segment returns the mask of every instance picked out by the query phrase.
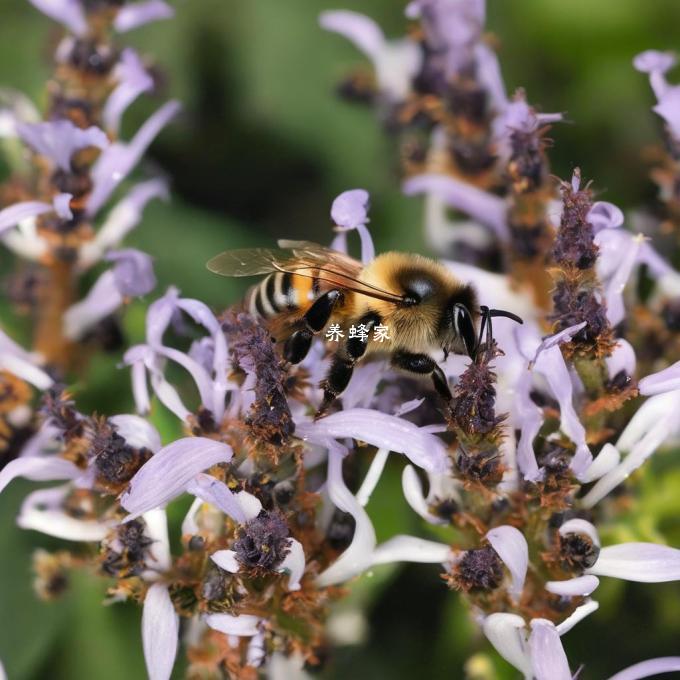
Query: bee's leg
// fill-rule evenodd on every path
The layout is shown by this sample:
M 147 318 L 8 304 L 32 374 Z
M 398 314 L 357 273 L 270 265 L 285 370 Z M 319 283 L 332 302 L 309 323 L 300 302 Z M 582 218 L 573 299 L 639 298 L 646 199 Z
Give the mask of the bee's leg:
M 470 312 L 465 305 L 459 304 L 454 305 L 454 328 L 463 341 L 469 357 L 474 358 L 478 346 L 478 342 L 472 316 Z
M 335 306 L 344 294 L 339 290 L 330 290 L 316 299 L 301 319 L 300 323 L 303 327 L 292 333 L 286 341 L 283 351 L 284 358 L 292 364 L 300 363 L 308 354 L 314 335 L 322 330 L 329 321 Z
M 391 360 L 391 364 L 396 367 L 414 373 L 424 375 L 431 375 L 435 389 L 441 397 L 448 402 L 452 400 L 452 395 L 449 388 L 447 379 L 441 368 L 432 358 L 425 354 L 419 354 L 402 351 L 398 351 L 393 354 Z
M 334 400 L 345 390 L 352 376 L 355 363 L 365 354 L 368 343 L 368 336 L 364 341 L 359 337 L 348 338 L 344 346 L 334 356 L 326 378 L 322 384 L 324 392 L 323 402 L 317 413 L 317 417 L 323 414 Z M 373 311 L 358 320 L 358 325 L 364 325 L 369 335 L 374 326 L 381 324 L 381 317 Z

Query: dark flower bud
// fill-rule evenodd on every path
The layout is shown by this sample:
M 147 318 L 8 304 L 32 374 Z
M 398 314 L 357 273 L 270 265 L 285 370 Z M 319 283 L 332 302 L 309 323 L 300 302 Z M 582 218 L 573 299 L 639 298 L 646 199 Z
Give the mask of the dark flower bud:
M 283 560 L 289 552 L 289 529 L 284 517 L 280 513 L 262 511 L 259 516 L 246 523 L 238 532 L 238 537 L 233 546 L 239 561 L 244 565 L 251 568 L 258 567 L 273 571 Z
M 465 551 L 463 558 L 456 566 L 453 576 L 455 585 L 465 591 L 493 590 L 499 587 L 503 579 L 503 565 L 497 553 L 490 546 L 484 548 Z
M 559 553 L 562 560 L 568 568 L 581 571 L 594 565 L 599 555 L 600 549 L 588 535 L 576 533 L 571 533 L 559 536 Z

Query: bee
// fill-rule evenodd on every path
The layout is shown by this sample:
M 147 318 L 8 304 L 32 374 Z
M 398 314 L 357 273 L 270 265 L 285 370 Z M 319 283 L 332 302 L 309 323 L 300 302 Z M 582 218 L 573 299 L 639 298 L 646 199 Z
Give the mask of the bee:
M 278 249 L 244 249 L 226 251 L 209 260 L 207 267 L 212 273 L 232 277 L 268 275 L 248 291 L 244 303 L 250 314 L 265 323 L 276 341 L 283 343 L 283 358 L 293 364 L 301 362 L 307 355 L 313 339 L 333 324 L 346 329 L 348 324 L 365 329 L 363 334 L 345 337 L 332 359 L 328 373 L 321 386 L 325 392 L 319 415 L 347 388 L 356 364 L 376 355 L 389 356 L 392 367 L 431 378 L 438 394 L 448 402 L 453 399 L 445 374 L 431 355 L 436 352 L 465 354 L 475 359 L 486 330 L 489 343 L 492 317 L 503 316 L 522 324 L 520 317 L 509 312 L 479 306 L 477 294 L 473 286 L 460 280 L 441 263 L 416 254 L 393 252 L 381 254 L 365 265 L 342 253 L 311 242 L 280 240 Z M 387 327 L 388 332 L 379 342 L 374 331 L 378 326 Z

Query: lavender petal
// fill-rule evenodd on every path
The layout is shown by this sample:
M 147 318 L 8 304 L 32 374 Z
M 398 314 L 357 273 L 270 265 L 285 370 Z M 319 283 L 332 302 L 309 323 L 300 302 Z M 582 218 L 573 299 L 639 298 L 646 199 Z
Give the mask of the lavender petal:
M 331 209 L 331 216 L 335 224 L 346 229 L 355 229 L 360 225 L 366 224 L 368 220 L 369 195 L 368 192 L 362 189 L 355 189 L 346 191 L 337 196 L 333 202 Z
M 546 582 L 545 587 L 549 592 L 565 597 L 577 597 L 590 595 L 599 585 L 599 579 L 591 574 L 560 581 L 550 581 Z
M 124 521 L 129 521 L 152 509 L 163 505 L 184 492 L 190 481 L 198 474 L 218 463 L 230 461 L 234 452 L 228 445 L 202 437 L 190 437 L 180 439 L 163 448 L 146 462 L 134 476 L 127 491 L 123 494 L 120 503 L 130 513 Z
M 509 234 L 506 217 L 507 207 L 503 199 L 460 181 L 444 175 L 428 174 L 411 177 L 403 183 L 402 190 L 408 196 L 424 193 L 432 193 L 440 197 L 450 206 L 467 214 L 474 219 L 490 227 L 502 242 L 506 242 L 509 238 Z
M 588 616 L 596 611 L 599 607 L 599 603 L 593 600 L 589 600 L 577 607 L 572 614 L 556 626 L 558 632 L 560 636 L 565 634 Z
M 92 168 L 93 189 L 88 199 L 87 208 L 88 215 L 94 215 L 105 203 L 120 183 L 135 167 L 153 140 L 168 122 L 178 113 L 180 106 L 177 101 L 170 101 L 163 105 L 142 125 L 129 143 L 116 142 L 110 145 L 100 156 Z
M 153 78 L 149 75 L 137 53 L 132 48 L 126 48 L 122 53 L 119 61 L 114 70 L 113 75 L 117 82 L 117 85 L 107 100 L 102 113 L 102 119 L 107 130 L 114 134 L 118 134 L 122 116 L 131 103 L 141 94 L 152 89 L 154 84 Z M 120 11 L 125 10 L 125 5 Z
M 641 379 L 638 384 L 640 394 L 649 396 L 676 390 L 680 390 L 680 360 L 670 366 L 655 373 L 649 375 Z
M 632 665 L 610 677 L 609 680 L 638 680 L 665 673 L 680 672 L 680 657 L 663 657 L 651 659 Z
M 172 672 L 177 651 L 179 628 L 179 616 L 176 612 L 169 594 L 167 585 L 159 582 L 151 585 L 146 594 L 144 601 L 142 620 L 142 637 L 144 654 L 149 680 L 169 680 Z
M 113 271 L 107 270 L 99 277 L 88 293 L 86 297 L 68 308 L 63 315 L 64 334 L 72 340 L 79 340 L 90 329 L 103 319 L 110 315 L 123 304 L 124 300 L 118 288 Z
M 114 280 L 119 293 L 124 297 L 140 297 L 149 293 L 156 285 L 156 279 L 154 271 L 152 258 L 147 254 L 134 248 L 128 248 L 109 252 L 104 259 L 114 263 L 113 272 Z
M 168 4 L 162 0 L 145 0 L 145 1 L 125 4 L 118 11 L 113 24 L 116 31 L 121 32 L 126 32 L 148 23 L 171 18 L 174 16 L 174 9 Z
M 238 496 L 231 491 L 224 482 L 204 473 L 199 473 L 190 481 L 186 488 L 187 492 L 197 497 L 219 509 L 237 522 L 243 524 L 248 519 L 239 501 Z
M 35 123 L 17 123 L 17 131 L 22 140 L 38 154 L 47 158 L 63 170 L 69 172 L 71 168 L 71 159 L 74 153 L 84 148 L 93 147 L 105 150 L 109 147 L 109 141 L 104 131 L 94 126 L 84 129 L 78 128 L 70 120 L 59 120 L 54 121 Z
M 385 40 L 383 32 L 375 21 L 368 17 L 356 12 L 344 10 L 322 12 L 319 17 L 319 25 L 326 30 L 337 33 L 348 39 L 360 50 L 374 61 L 379 58 L 380 52 L 384 48 Z
M 167 183 L 160 179 L 152 179 L 147 181 L 136 184 L 120 202 L 111 210 L 104 223 L 98 231 L 94 239 L 80 246 L 79 261 L 81 267 L 90 267 L 102 258 L 106 251 L 116 246 L 128 233 L 134 229 L 141 220 L 143 211 L 147 203 L 154 198 L 169 199 Z
M 524 536 L 517 528 L 507 525 L 493 528 L 486 534 L 486 538 L 509 570 L 512 578 L 512 584 L 508 591 L 512 598 L 517 601 L 522 593 L 528 565 L 528 546 Z
M 0 210 L 0 235 L 4 232 L 13 227 L 25 219 L 49 212 L 53 210 L 53 205 L 48 203 L 37 201 L 27 201 L 14 204 L 4 209 Z
M 88 26 L 84 11 L 80 0 L 29 0 L 31 4 L 44 14 L 62 24 L 77 36 L 82 36 L 87 32 Z
M 311 423 L 299 424 L 295 433 L 304 439 L 323 444 L 325 439 L 351 437 L 364 441 L 377 447 L 404 454 L 415 464 L 430 472 L 442 472 L 448 469 L 449 461 L 445 448 L 440 439 L 405 420 L 373 410 L 356 408 L 336 413 Z
M 532 619 L 531 624 L 531 634 L 529 640 L 529 646 L 533 672 L 536 680 L 571 680 L 572 678 L 567 658 L 558 633 L 553 623 L 545 619 Z

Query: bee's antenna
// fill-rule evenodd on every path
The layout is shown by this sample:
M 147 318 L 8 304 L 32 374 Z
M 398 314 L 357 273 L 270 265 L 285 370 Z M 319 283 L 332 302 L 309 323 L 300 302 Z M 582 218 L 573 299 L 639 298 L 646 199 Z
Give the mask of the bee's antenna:
M 486 310 L 490 317 L 501 317 L 508 318 L 520 324 L 524 324 L 522 318 L 518 316 L 511 312 L 505 310 L 491 309 L 485 307 L 481 307 L 482 310 Z
M 500 317 L 508 318 L 522 325 L 524 321 L 518 316 L 506 310 L 491 309 L 484 305 L 480 305 L 481 317 L 480 329 L 474 353 L 475 357 L 481 344 L 486 332 L 486 344 L 489 348 L 493 341 L 493 331 L 491 318 Z

